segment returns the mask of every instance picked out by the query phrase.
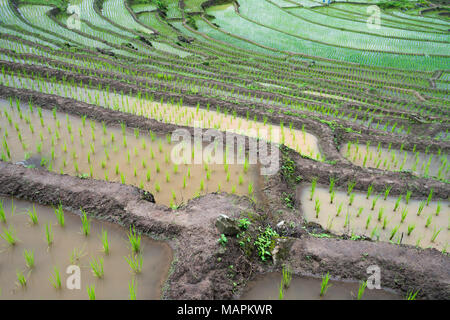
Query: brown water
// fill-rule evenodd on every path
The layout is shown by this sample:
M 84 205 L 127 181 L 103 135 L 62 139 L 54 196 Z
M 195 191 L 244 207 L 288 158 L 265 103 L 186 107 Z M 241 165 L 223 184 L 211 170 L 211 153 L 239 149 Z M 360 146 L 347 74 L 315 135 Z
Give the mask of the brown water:
M 288 300 L 349 300 L 356 299 L 358 292 L 359 285 L 357 282 L 329 281 L 330 287 L 321 298 L 320 293 L 322 280 L 310 277 L 299 277 L 293 276 L 290 286 L 284 290 L 284 295 L 283 299 Z M 275 300 L 279 299 L 279 292 L 282 276 L 278 273 L 270 273 L 259 277 L 249 283 L 245 292 L 240 298 L 242 300 Z M 389 291 L 381 289 L 370 289 L 366 288 L 361 300 L 397 300 L 402 298 L 398 295 Z
M 73 86 L 61 83 L 57 84 L 45 81 L 6 75 L 0 75 L 0 79 L 5 85 L 34 90 L 75 99 L 81 101 L 154 119 L 167 123 L 205 128 L 213 128 L 223 131 L 229 131 L 252 137 L 257 137 L 267 141 L 283 144 L 295 150 L 301 154 L 319 160 L 325 160 L 319 149 L 318 138 L 304 130 L 291 129 L 288 124 L 273 125 L 266 122 L 261 122 L 251 118 L 244 118 L 219 112 L 213 106 L 208 110 L 192 107 L 151 101 L 117 93 L 97 90 L 75 85 Z
M 80 217 L 73 213 L 65 211 L 65 226 L 61 227 L 52 208 L 35 204 L 36 213 L 38 218 L 38 225 L 32 225 L 26 212 L 33 209 L 33 204 L 29 202 L 10 198 L 0 197 L 6 212 L 7 223 L 0 223 L 0 227 L 3 234 L 5 228 L 13 227 L 19 240 L 13 247 L 0 238 L 0 284 L 1 292 L 0 299 L 88 299 L 86 287 L 94 284 L 96 299 L 129 299 L 129 290 L 128 286 L 134 276 L 137 286 L 137 299 L 159 299 L 161 294 L 161 287 L 166 278 L 172 258 L 172 251 L 166 243 L 154 241 L 144 236 L 141 241 L 143 261 L 141 274 L 133 275 L 124 257 L 130 256 L 131 251 L 127 236 L 127 230 L 117 225 L 93 219 L 91 223 L 91 233 L 86 237 L 80 233 L 81 222 Z M 69 289 L 65 283 L 70 275 L 66 273 L 66 268 L 74 263 L 80 267 L 81 275 L 81 284 L 80 289 Z M 100 279 L 94 276 L 89 263 L 93 259 L 104 258 L 104 277 Z M 59 290 L 54 288 L 49 280 L 53 275 L 55 265 L 59 268 L 61 277 L 62 286 Z M 35 267 L 30 270 L 26 265 L 23 254 L 23 250 L 34 251 Z M 109 256 L 102 252 L 101 233 L 102 229 L 107 231 L 110 250 Z M 45 226 L 47 222 L 51 224 L 54 237 L 54 243 L 49 247 L 45 239 Z M 22 271 L 28 280 L 24 288 L 18 284 L 16 272 Z M 76 248 L 83 251 L 78 261 L 71 260 L 72 251 Z M 12 200 L 15 209 L 12 215 Z
M 358 144 L 347 144 L 341 148 L 341 154 L 350 161 L 356 165 L 361 166 L 381 169 L 391 171 L 396 171 L 409 170 L 419 176 L 427 176 L 436 177 L 442 179 L 450 180 L 449 166 L 447 160 L 448 154 L 433 154 L 422 152 L 403 151 L 392 149 L 385 147 L 369 146 Z
M 220 191 L 242 195 L 256 195 L 258 188 L 258 165 L 234 164 L 227 165 L 213 163 L 215 152 L 207 153 L 203 150 L 205 157 L 201 159 L 201 145 L 190 141 L 185 146 L 193 149 L 184 153 L 181 159 L 172 158 L 172 151 L 177 142 L 168 141 L 167 137 L 155 135 L 149 132 L 137 132 L 125 129 L 125 135 L 120 127 L 103 127 L 101 123 L 86 120 L 84 126 L 82 119 L 56 112 L 55 117 L 51 111 L 42 110 L 43 127 L 37 108 L 30 111 L 28 104 L 20 103 L 22 116 L 18 111 L 14 100 L 12 108 L 9 101 L 0 100 L 0 138 L 2 142 L 1 151 L 6 156 L 5 140 L 9 148 L 11 157 L 8 161 L 17 162 L 28 158 L 37 159 L 38 165 L 42 158 L 46 159 L 46 167 L 54 172 L 124 183 L 134 185 L 152 193 L 157 203 L 172 206 L 178 205 L 194 197 L 211 192 Z M 242 150 L 234 150 L 238 155 L 243 157 Z M 11 119 L 10 125 L 5 110 Z M 193 162 L 197 157 L 201 161 Z M 190 159 L 194 151 L 194 159 Z M 181 164 L 175 164 L 175 159 Z
M 301 205 L 301 211 L 307 220 L 318 223 L 324 228 L 337 234 L 362 235 L 383 241 L 390 241 L 417 246 L 424 248 L 431 247 L 441 250 L 448 249 L 450 238 L 449 226 L 450 218 L 450 201 L 431 201 L 427 207 L 425 200 L 410 199 L 407 205 L 404 194 L 397 208 L 394 212 L 398 196 L 390 196 L 384 201 L 384 195 L 374 193 L 366 200 L 367 193 L 353 191 L 354 197 L 352 205 L 346 191 L 335 190 L 335 197 L 332 204 L 328 187 L 317 186 L 314 193 L 313 200 L 310 200 L 311 184 L 305 184 L 299 188 Z M 316 199 L 321 204 L 318 216 L 316 209 Z M 436 239 L 432 241 L 433 233 L 441 230 Z M 408 236 L 408 226 L 416 226 Z M 421 203 L 425 203 L 421 212 L 417 216 Z M 441 207 L 440 213 L 436 215 L 438 203 Z M 383 210 L 380 221 L 378 216 L 380 209 Z M 373 211 L 372 203 L 378 197 Z M 392 238 L 392 231 L 398 227 Z M 405 217 L 402 223 L 402 213 Z M 338 215 L 340 205 L 342 209 Z M 363 208 L 360 214 L 360 208 Z M 427 228 L 427 219 L 429 223 Z

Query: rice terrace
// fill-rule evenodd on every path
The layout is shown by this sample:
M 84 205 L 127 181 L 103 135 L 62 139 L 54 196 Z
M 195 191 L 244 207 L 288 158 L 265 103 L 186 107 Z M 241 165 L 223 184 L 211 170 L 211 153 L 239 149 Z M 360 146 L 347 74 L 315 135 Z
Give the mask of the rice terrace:
M 135 300 L 252 300 L 315 299 L 450 300 L 450 163 L 450 3 L 444 0 L 61 0 L 0 0 L 0 300 Z

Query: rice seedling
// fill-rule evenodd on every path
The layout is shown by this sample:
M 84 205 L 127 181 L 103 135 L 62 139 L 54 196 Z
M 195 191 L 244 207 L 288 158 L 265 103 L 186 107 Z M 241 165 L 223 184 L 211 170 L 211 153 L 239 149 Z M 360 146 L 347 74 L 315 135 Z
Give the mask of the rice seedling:
M 336 217 L 338 217 L 340 214 L 342 210 L 342 205 L 344 204 L 340 203 L 337 209 Z
M 127 234 L 129 242 L 129 243 L 131 246 L 132 252 L 135 254 L 139 253 L 141 249 L 141 234 L 136 232 L 135 227 L 134 225 L 133 228 L 130 225 L 129 233 Z
M 58 267 L 56 265 L 53 270 L 53 273 L 49 279 L 50 282 L 54 288 L 58 290 L 62 288 L 62 285 L 60 272 Z
M 47 243 L 48 247 L 50 247 L 53 243 L 53 237 L 52 227 L 51 223 L 47 223 L 46 225 L 45 223 L 45 239 Z
M 3 206 L 3 202 L 4 201 L 0 200 L 0 222 L 2 223 L 6 223 L 6 212 Z
M 354 200 L 355 196 L 355 194 L 353 193 L 351 193 L 349 199 L 349 206 L 351 206 Z
M 201 179 L 200 184 L 200 191 L 203 191 L 204 189 L 204 181 L 205 180 Z
M 279 288 L 279 300 L 283 300 L 284 298 L 284 289 L 283 280 L 282 278 Z
M 344 224 L 344 228 L 347 228 L 349 226 L 350 222 L 350 217 L 348 209 L 347 211 Z
M 87 286 L 86 289 L 88 294 L 89 300 L 96 300 L 95 287 L 95 285 L 90 285 L 92 286 Z
M 320 292 L 320 296 L 324 296 L 331 285 L 329 283 L 330 278 L 329 273 L 328 271 L 327 274 L 323 276 L 322 277 L 321 288 Z
M 437 230 L 436 231 L 436 227 L 435 226 L 432 234 L 431 241 L 433 244 L 441 231 L 443 229 L 441 228 Z
M 103 252 L 107 255 L 109 255 L 110 251 L 108 237 L 107 230 L 103 230 L 103 228 L 102 227 L 101 235 L 101 239 Z
M 330 203 L 332 204 L 334 201 L 335 195 L 335 191 L 333 190 L 330 195 Z
M 417 291 L 412 290 L 408 290 L 407 294 L 405 298 L 407 300 L 416 300 L 418 294 L 420 290 L 415 290 Z
M 335 179 L 332 177 L 330 177 L 329 193 L 332 193 L 333 191 L 334 186 L 335 184 Z
M 427 218 L 425 226 L 425 228 L 428 228 L 430 225 L 432 221 L 432 215 L 430 214 Z
M 379 238 L 379 234 L 378 229 L 376 226 L 372 229 L 370 237 L 372 239 L 377 239 Z
M 170 175 L 166 170 L 166 183 L 169 183 L 170 181 Z
M 253 194 L 253 184 L 251 183 L 249 183 L 248 188 L 248 194 L 251 195 Z
M 16 273 L 18 284 L 22 287 L 26 287 L 27 285 L 27 280 L 23 273 L 22 272 L 22 271 L 17 270 Z
M 408 210 L 405 206 L 405 209 L 404 207 L 401 213 L 401 223 L 403 223 L 408 214 Z
M 437 215 L 438 217 L 441 210 L 441 203 L 438 201 L 435 213 L 436 217 Z
M 418 209 L 417 214 L 417 216 L 420 216 L 425 206 L 425 202 L 421 202 Z
M 89 236 L 91 228 L 91 219 L 88 218 L 86 212 L 81 209 L 80 209 L 82 214 L 81 217 L 82 226 L 81 227 L 81 232 L 85 237 Z
M 361 300 L 364 293 L 367 285 L 367 281 L 362 281 L 364 282 L 361 282 L 358 289 L 357 300 Z
M 317 178 L 313 178 L 311 184 L 310 199 L 312 201 L 314 194 L 317 182 Z
M 29 269 L 33 269 L 35 265 L 34 250 L 30 252 L 25 249 L 23 252 L 23 257 L 24 255 L 26 265 Z
M 318 218 L 320 211 L 320 205 L 321 207 L 320 201 L 321 200 L 317 199 L 315 201 L 315 206 L 316 218 Z
M 420 247 L 420 243 L 422 239 L 422 236 L 421 236 L 419 237 L 418 237 L 415 244 L 416 248 L 419 248 Z
M 413 231 L 415 228 L 416 227 L 415 224 L 410 224 L 409 226 L 408 224 L 407 231 L 407 235 L 410 236 L 410 235 Z
M 372 184 L 370 185 L 369 185 L 366 196 L 366 199 L 370 199 L 369 198 L 373 191 L 373 187 L 374 188 Z
M 141 273 L 143 264 L 143 256 L 140 252 L 140 254 L 132 254 L 129 256 L 128 257 L 124 257 L 131 269 L 132 273 L 136 274 Z
M 361 206 L 358 210 L 357 214 L 357 218 L 358 216 L 359 218 L 362 213 L 364 208 L 362 207 Z
M 401 199 L 402 201 L 402 196 L 400 195 L 397 199 L 395 203 L 393 211 L 395 212 L 398 208 L 400 204 Z
M 427 198 L 426 204 L 428 207 L 430 202 L 431 202 L 433 194 L 433 188 L 431 188 L 429 194 Z
M 399 226 L 395 226 L 391 231 L 389 240 L 392 240 L 397 232 L 399 228 Z
M 133 277 L 130 283 L 129 284 L 129 296 L 130 300 L 136 300 L 137 290 L 137 280 Z
M 369 214 L 366 220 L 365 229 L 369 229 L 368 228 L 372 219 L 372 215 L 370 214 Z
M 282 283 L 285 288 L 288 288 L 290 285 L 292 278 L 292 272 L 289 267 L 290 266 L 283 265 L 282 270 Z
M 59 204 L 57 208 L 53 208 L 54 210 L 55 216 L 56 214 L 57 220 L 58 222 L 61 227 L 64 227 L 65 223 L 65 221 L 63 209 L 61 204 Z
M 95 277 L 102 279 L 104 276 L 104 262 L 102 257 L 96 259 L 95 258 L 91 259 L 89 263 L 91 267 L 91 269 Z
M 36 212 L 35 205 L 33 204 L 32 210 L 28 209 L 27 210 L 27 214 L 29 218 L 30 223 L 33 225 L 37 225 L 38 223 L 38 218 Z
M 78 265 L 82 257 L 86 256 L 87 254 L 85 251 L 85 245 L 80 249 L 78 248 L 74 248 L 71 253 L 70 259 L 70 263 L 73 265 Z
M 354 188 L 356 184 L 356 181 L 351 182 L 350 180 L 347 185 L 347 195 L 351 195 L 350 194 Z
M 383 207 L 379 209 L 377 219 L 380 223 L 382 219 L 384 214 L 384 207 Z
M 0 234 L 0 237 L 7 242 L 10 246 L 14 246 L 17 244 L 18 240 L 18 239 L 16 236 L 16 232 L 12 225 L 11 225 L 6 229 L 7 228 L 3 228 L 3 234 Z
M 405 197 L 406 204 L 409 204 L 409 202 L 412 192 L 408 190 Z
M 374 210 L 379 197 L 378 196 L 373 199 L 372 200 L 371 210 L 373 211 Z

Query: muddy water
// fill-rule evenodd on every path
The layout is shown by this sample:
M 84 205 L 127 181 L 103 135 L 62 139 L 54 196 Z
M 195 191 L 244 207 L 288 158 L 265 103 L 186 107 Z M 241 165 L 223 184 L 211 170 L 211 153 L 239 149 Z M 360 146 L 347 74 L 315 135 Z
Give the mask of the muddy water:
M 279 125 L 273 125 L 266 122 L 260 122 L 250 118 L 243 118 L 221 112 L 214 107 L 208 110 L 178 105 L 157 102 L 112 92 L 85 88 L 76 84 L 72 86 L 60 83 L 56 84 L 46 81 L 0 75 L 0 79 L 8 86 L 31 89 L 74 99 L 108 108 L 135 114 L 172 124 L 208 128 L 214 128 L 223 131 L 230 131 L 252 137 L 258 137 L 264 140 L 283 144 L 302 154 L 318 160 L 324 159 L 320 151 L 317 137 L 304 130 L 299 130 L 289 127 L 289 124 Z
M 0 223 L 1 229 L 13 227 L 19 240 L 15 246 L 10 246 L 4 240 L 0 238 L 0 284 L 1 292 L 0 299 L 88 299 L 86 287 L 94 285 L 97 299 L 129 299 L 129 290 L 128 286 L 134 276 L 137 283 L 137 299 L 159 299 L 161 294 L 161 287 L 166 278 L 172 258 L 172 253 L 170 248 L 166 243 L 154 241 L 144 236 L 141 243 L 143 259 L 142 270 L 141 274 L 133 275 L 124 257 L 130 256 L 131 252 L 127 236 L 127 231 L 122 227 L 93 219 L 91 223 L 91 233 L 86 237 L 80 233 L 81 222 L 80 217 L 73 213 L 65 211 L 65 226 L 61 227 L 52 208 L 35 204 L 35 208 L 38 219 L 38 225 L 32 225 L 27 214 L 27 210 L 32 210 L 33 204 L 22 200 L 0 197 L 6 212 L 6 223 Z M 67 266 L 76 264 L 80 267 L 81 282 L 80 289 L 68 289 L 67 280 L 70 274 L 66 273 Z M 90 260 L 104 258 L 104 277 L 100 279 L 94 276 L 90 266 Z M 53 287 L 49 279 L 53 276 L 55 266 L 59 268 L 61 277 L 62 287 L 58 290 Z M 31 269 L 27 267 L 23 254 L 24 250 L 34 251 L 35 267 Z M 45 239 L 45 226 L 47 222 L 51 224 L 54 237 L 53 243 L 49 248 Z M 102 250 L 101 233 L 102 229 L 107 231 L 110 251 L 108 256 Z M 17 270 L 23 272 L 27 279 L 26 287 L 19 286 L 16 274 Z M 77 261 L 71 260 L 72 252 L 76 248 L 83 252 Z M 14 206 L 14 213 L 12 213 L 12 202 Z
M 330 287 L 322 298 L 320 295 L 321 285 L 321 279 L 309 277 L 299 277 L 293 276 L 290 286 L 284 290 L 284 300 L 349 300 L 356 299 L 358 293 L 359 283 L 355 282 L 329 281 Z M 282 277 L 280 273 L 270 273 L 260 277 L 249 283 L 245 293 L 241 297 L 242 300 L 275 300 L 279 299 L 279 290 Z M 361 300 L 397 300 L 402 298 L 393 292 L 381 289 L 370 289 L 366 288 Z
M 427 207 L 425 198 L 421 200 L 411 199 L 407 205 L 404 194 L 396 210 L 394 211 L 398 197 L 390 196 L 384 201 L 384 195 L 374 193 L 366 200 L 367 194 L 353 191 L 354 199 L 350 206 L 350 196 L 347 195 L 347 191 L 335 191 L 335 196 L 332 204 L 328 187 L 317 187 L 311 201 L 311 184 L 300 186 L 299 193 L 301 204 L 301 211 L 307 220 L 318 223 L 324 228 L 337 234 L 362 235 L 378 240 L 412 245 L 424 248 L 431 247 L 441 250 L 448 249 L 450 238 L 449 226 L 450 218 L 450 201 L 431 201 Z M 320 210 L 317 218 L 316 199 L 320 204 Z M 408 226 L 415 226 L 415 227 L 408 236 Z M 433 234 L 441 230 L 434 241 L 432 241 Z M 441 208 L 437 216 L 436 214 L 438 202 Z M 422 211 L 418 214 L 421 204 L 424 203 Z M 373 210 L 372 203 L 378 197 Z M 398 228 L 393 237 L 392 233 L 395 228 Z M 383 211 L 379 220 L 380 208 Z M 342 205 L 340 213 L 337 212 Z M 402 215 L 405 216 L 402 223 Z M 360 214 L 360 208 L 363 208 Z M 430 225 L 426 226 L 428 221 Z
M 252 196 L 257 192 L 259 171 L 256 165 L 239 164 L 235 161 L 228 165 L 213 163 L 214 157 L 206 156 L 202 159 L 201 145 L 191 141 L 185 144 L 186 148 L 179 153 L 179 158 L 172 158 L 172 149 L 178 142 L 168 142 L 167 137 L 157 137 L 149 132 L 137 132 L 125 129 L 125 135 L 120 127 L 103 127 L 101 123 L 86 120 L 83 126 L 82 119 L 47 110 L 42 110 L 42 123 L 37 107 L 31 112 L 28 104 L 21 104 L 22 120 L 14 100 L 11 108 L 10 101 L 0 100 L 0 137 L 2 145 L 0 150 L 4 160 L 17 162 L 29 159 L 24 163 L 33 162 L 37 167 L 41 164 L 54 172 L 124 183 L 137 186 L 154 194 L 157 203 L 173 206 L 178 205 L 196 196 L 219 190 L 225 192 Z M 235 150 L 238 156 L 243 157 L 243 150 Z M 7 157 L 6 141 L 10 152 L 10 158 Z M 10 125 L 5 110 L 11 120 Z M 179 161 L 178 165 L 173 161 Z M 211 156 L 216 154 L 211 152 Z
M 359 144 L 346 144 L 340 151 L 343 156 L 356 165 L 392 171 L 410 170 L 415 174 L 419 176 L 429 176 L 441 179 L 450 180 L 449 164 L 447 163 L 448 154 L 432 154 L 423 152 L 401 151 L 384 147 L 370 146 Z

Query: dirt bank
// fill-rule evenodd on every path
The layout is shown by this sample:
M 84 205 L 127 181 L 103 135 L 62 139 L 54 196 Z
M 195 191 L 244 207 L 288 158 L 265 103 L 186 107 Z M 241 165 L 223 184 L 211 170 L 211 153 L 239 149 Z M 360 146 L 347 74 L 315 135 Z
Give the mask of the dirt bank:
M 278 268 L 283 261 L 279 259 L 276 266 L 248 260 L 241 251 L 235 239 L 231 239 L 225 249 L 218 244 L 219 233 L 214 225 L 216 219 L 222 212 L 232 217 L 239 217 L 242 212 L 250 212 L 255 209 L 247 198 L 224 194 L 210 194 L 190 201 L 183 207 L 176 211 L 151 203 L 152 197 L 137 188 L 113 183 L 78 178 L 66 175 L 61 175 L 38 169 L 28 169 L 18 165 L 0 162 L 0 193 L 49 205 L 61 202 L 63 206 L 76 211 L 81 207 L 94 216 L 127 226 L 134 224 L 140 231 L 166 239 L 175 250 L 175 257 L 169 277 L 166 283 L 164 297 L 168 299 L 228 299 L 234 297 L 252 276 Z M 389 288 L 399 290 L 404 293 L 413 288 L 421 288 L 421 297 L 432 299 L 448 299 L 450 276 L 450 259 L 435 250 L 423 250 L 383 243 L 334 239 L 317 239 L 303 233 L 299 233 L 300 238 L 292 239 L 287 260 L 292 265 L 294 273 L 320 275 L 328 271 L 333 277 L 363 279 L 367 278 L 366 267 L 373 264 L 380 266 L 382 274 L 382 285 Z

